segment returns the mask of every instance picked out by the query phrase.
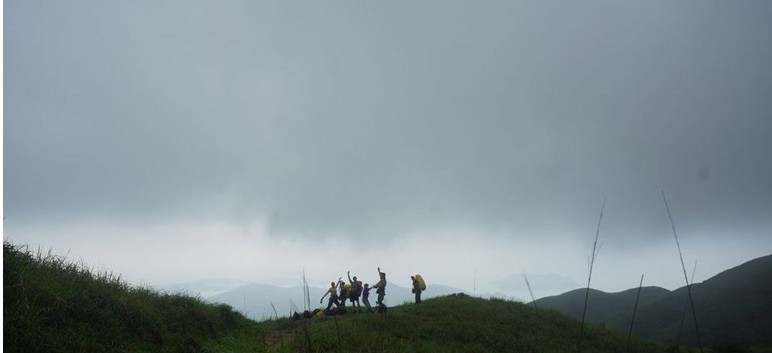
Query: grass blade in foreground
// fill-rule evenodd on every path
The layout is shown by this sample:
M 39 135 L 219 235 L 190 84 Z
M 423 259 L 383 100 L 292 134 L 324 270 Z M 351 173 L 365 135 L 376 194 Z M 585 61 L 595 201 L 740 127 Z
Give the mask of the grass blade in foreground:
M 586 315 L 592 272 L 597 253 L 597 245 L 599 236 L 599 232 L 604 212 L 606 199 L 604 198 L 603 200 L 597 228 L 590 261 L 589 270 L 588 281 L 585 296 L 584 305 L 581 323 L 580 328 L 579 338 L 577 346 L 577 351 L 581 353 L 581 349 L 584 333 L 584 327 Z
M 660 191 L 662 195 L 670 221 L 672 230 L 675 238 L 683 271 L 683 273 L 686 283 L 687 291 L 689 298 L 689 302 L 691 303 L 692 311 L 695 327 L 697 339 L 700 352 L 703 352 L 701 340 L 697 323 L 696 312 L 694 307 L 694 303 L 692 295 L 691 287 L 686 270 L 680 245 L 677 235 L 673 220 L 665 195 L 664 191 Z

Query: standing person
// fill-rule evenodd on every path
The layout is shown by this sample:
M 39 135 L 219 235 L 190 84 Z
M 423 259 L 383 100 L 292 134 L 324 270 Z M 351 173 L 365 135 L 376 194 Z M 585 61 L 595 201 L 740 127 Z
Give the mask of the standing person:
M 362 291 L 362 282 L 357 280 L 357 276 L 353 276 L 353 281 L 350 274 L 350 271 L 347 271 L 347 275 L 351 286 L 351 289 L 349 295 L 349 299 L 352 304 L 352 308 L 356 308 L 357 312 L 361 312 L 361 307 L 359 299 Z
M 335 282 L 331 282 L 331 286 L 327 291 L 320 299 L 320 304 L 322 303 L 324 298 L 328 295 L 329 295 L 328 305 L 325 311 L 327 313 L 329 312 L 332 307 L 333 303 L 337 306 L 341 305 L 340 304 L 337 299 L 337 293 L 336 286 Z
M 420 305 L 421 301 L 421 295 L 422 289 L 421 291 L 420 283 L 416 277 L 417 276 L 411 276 L 412 283 L 413 289 L 412 287 L 412 291 L 415 295 L 415 303 Z
M 378 312 L 385 312 L 387 309 L 386 305 L 382 302 L 385 296 L 385 290 L 387 283 L 386 278 L 386 274 L 380 270 L 380 267 L 378 267 L 378 271 L 380 279 L 378 283 L 372 287 L 377 288 L 376 292 L 378 295 L 377 299 L 376 304 L 378 304 Z
M 346 282 L 342 281 L 342 277 L 339 277 L 338 283 L 339 293 L 338 297 L 340 302 L 343 307 L 345 307 L 348 296 L 346 292 L 345 283 Z
M 373 311 L 371 305 L 369 301 L 369 293 L 373 288 L 368 286 L 370 285 L 366 283 L 365 282 L 364 287 L 362 293 L 362 300 L 367 309 L 368 314 L 369 313 Z

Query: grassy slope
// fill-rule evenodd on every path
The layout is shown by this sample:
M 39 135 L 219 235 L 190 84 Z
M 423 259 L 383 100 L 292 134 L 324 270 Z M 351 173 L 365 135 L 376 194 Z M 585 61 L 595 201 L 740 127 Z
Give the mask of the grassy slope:
M 257 351 L 262 344 L 257 324 L 248 320 L 225 305 L 212 305 L 188 296 L 160 294 L 148 289 L 130 287 L 112 274 L 95 274 L 84 266 L 71 263 L 60 257 L 35 253 L 4 242 L 3 261 L 3 275 L 4 289 L 3 308 L 4 352 L 195 352 L 218 351 Z
M 83 266 L 70 263 L 60 257 L 35 253 L 4 243 L 3 261 L 4 279 L 4 352 L 302 352 L 306 349 L 302 321 L 280 320 L 258 323 L 248 320 L 226 305 L 213 305 L 188 296 L 160 294 L 149 289 L 129 287 L 114 275 L 93 273 Z M 572 352 L 576 351 L 579 323 L 554 311 L 538 311 L 521 303 L 456 296 L 427 299 L 423 304 L 392 307 L 388 314 L 351 314 L 338 317 L 322 317 L 309 320 L 310 352 L 316 352 Z M 626 337 L 598 327 L 588 327 L 582 352 L 625 352 Z M 632 348 L 626 352 L 663 352 L 665 347 L 633 338 Z
M 408 305 L 391 308 L 388 314 L 350 314 L 339 317 L 337 321 L 330 317 L 310 319 L 310 352 L 350 351 L 375 352 L 575 352 L 578 338 L 579 322 L 553 311 L 538 311 L 521 303 L 498 300 L 489 300 L 460 295 L 453 295 L 426 300 L 420 305 Z M 626 336 L 598 327 L 588 327 L 582 348 L 582 352 L 664 352 L 666 347 L 633 338 L 630 350 L 625 350 Z M 281 344 L 277 344 L 277 351 L 304 352 L 305 338 L 302 321 L 285 323 L 281 328 L 287 336 Z M 338 333 L 343 348 L 339 349 Z

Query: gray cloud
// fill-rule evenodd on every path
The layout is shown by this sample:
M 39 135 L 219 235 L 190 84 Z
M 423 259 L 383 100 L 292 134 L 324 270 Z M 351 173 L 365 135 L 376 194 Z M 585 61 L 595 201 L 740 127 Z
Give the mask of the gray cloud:
M 752 229 L 745 237 L 762 237 L 772 218 L 772 125 L 771 6 L 765 2 L 723 3 L 715 2 L 577 3 L 360 3 L 146 2 L 110 3 L 82 1 L 37 3 L 10 1 L 5 6 L 5 212 L 10 221 L 33 222 L 74 219 L 103 219 L 131 223 L 211 219 L 242 223 L 263 217 L 275 234 L 377 236 L 430 229 L 477 227 L 494 234 L 592 234 L 602 198 L 609 198 L 606 225 L 618 237 L 670 236 L 659 190 L 667 191 L 679 228 Z

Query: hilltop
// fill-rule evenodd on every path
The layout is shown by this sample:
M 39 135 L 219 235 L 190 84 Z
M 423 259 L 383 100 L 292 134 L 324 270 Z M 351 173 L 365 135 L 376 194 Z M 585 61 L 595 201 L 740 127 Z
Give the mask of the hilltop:
M 337 317 L 325 317 L 309 319 L 308 350 L 315 352 L 351 351 L 377 352 L 571 352 L 576 350 L 579 328 L 578 322 L 554 311 L 541 311 L 522 303 L 496 299 L 484 299 L 458 294 L 425 300 L 421 305 L 409 304 L 391 308 L 387 314 L 350 314 Z M 586 328 L 583 350 L 589 352 L 664 352 L 666 347 L 634 338 L 629 348 L 626 348 L 626 336 L 596 326 Z M 302 320 L 283 323 L 278 331 L 285 335 L 282 342 L 275 345 L 281 351 L 304 351 L 307 342 Z
M 314 317 L 308 320 L 279 319 L 260 323 L 247 319 L 228 305 L 207 303 L 201 299 L 181 294 L 160 293 L 149 289 L 128 286 L 118 276 L 107 273 L 96 273 L 81 265 L 70 263 L 65 258 L 4 243 L 3 259 L 4 281 L 4 351 L 11 352 L 299 352 L 308 351 L 316 352 L 575 352 L 579 330 L 579 322 L 555 311 L 539 310 L 521 303 L 495 299 L 482 299 L 460 294 L 427 299 L 420 305 L 409 304 L 391 307 L 386 314 L 353 314 Z M 627 346 L 626 336 L 598 326 L 586 326 L 583 352 L 663 352 L 668 347 L 636 338 Z
M 755 259 L 720 273 L 704 282 L 692 284 L 692 291 L 700 335 L 704 345 L 772 346 L 772 255 Z M 676 342 L 697 345 L 697 338 L 688 298 L 687 287 L 682 287 L 672 291 L 656 287 L 643 287 L 634 326 L 634 334 L 662 342 Z M 596 290 L 590 290 L 587 321 L 605 325 L 621 332 L 628 332 L 638 288 L 616 293 L 607 293 Z M 585 289 L 579 289 L 556 296 L 539 299 L 535 303 L 540 307 L 551 308 L 577 319 L 581 318 Z
M 291 287 L 280 287 L 271 285 L 252 283 L 205 298 L 207 302 L 227 304 L 242 312 L 245 316 L 257 320 L 263 320 L 274 316 L 283 317 L 289 317 L 294 311 L 300 311 L 303 307 L 303 287 L 299 286 Z M 385 301 L 387 305 L 391 306 L 413 301 L 414 296 L 411 292 L 411 288 L 402 287 L 389 283 L 389 294 Z M 435 284 L 431 284 L 423 294 L 424 299 L 462 292 L 461 289 Z M 328 289 L 310 286 L 309 290 L 312 306 L 317 305 L 322 308 L 326 307 L 326 302 L 320 305 L 318 300 Z M 272 311 L 276 308 L 276 314 Z

